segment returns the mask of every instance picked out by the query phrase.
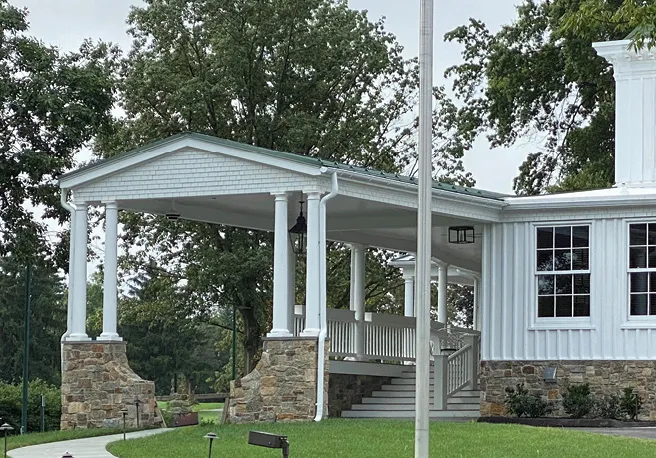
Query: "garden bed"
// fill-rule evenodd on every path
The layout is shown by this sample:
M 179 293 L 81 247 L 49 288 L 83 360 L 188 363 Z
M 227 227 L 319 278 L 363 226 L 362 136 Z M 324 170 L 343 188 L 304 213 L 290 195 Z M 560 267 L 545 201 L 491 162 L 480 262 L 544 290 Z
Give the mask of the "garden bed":
M 545 427 L 559 427 L 612 428 L 656 427 L 656 421 L 627 421 L 608 419 L 586 419 L 541 417 L 537 418 L 513 417 L 489 416 L 487 417 L 479 417 L 478 422 L 489 423 L 519 424 L 523 425 Z

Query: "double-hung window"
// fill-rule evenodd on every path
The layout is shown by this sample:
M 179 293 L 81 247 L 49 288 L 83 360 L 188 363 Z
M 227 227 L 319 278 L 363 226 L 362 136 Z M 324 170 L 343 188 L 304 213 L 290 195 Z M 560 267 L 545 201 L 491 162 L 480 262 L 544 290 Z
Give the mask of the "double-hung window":
M 637 223 L 629 225 L 629 264 L 630 316 L 643 316 L 656 315 L 656 223 Z
M 590 317 L 590 264 L 589 260 L 590 242 L 590 225 L 560 225 L 558 226 L 541 226 L 536 228 L 536 266 L 537 288 L 537 317 L 542 318 Z

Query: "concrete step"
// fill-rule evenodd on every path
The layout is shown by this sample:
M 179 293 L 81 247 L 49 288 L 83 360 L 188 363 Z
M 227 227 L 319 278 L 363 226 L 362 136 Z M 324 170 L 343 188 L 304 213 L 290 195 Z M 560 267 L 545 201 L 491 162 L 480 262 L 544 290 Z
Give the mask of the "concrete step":
M 356 404 L 352 406 L 351 411 L 358 411 L 369 410 L 376 411 L 395 411 L 414 410 L 415 406 L 414 403 L 367 403 L 365 404 Z M 480 407 L 478 404 L 454 404 L 447 406 L 447 411 L 479 411 Z
M 415 418 L 415 413 L 414 408 L 411 410 L 399 410 L 391 411 L 387 410 L 383 411 L 371 410 L 351 410 L 342 412 L 342 418 Z M 473 420 L 479 417 L 480 415 L 478 410 L 466 411 L 441 411 L 431 410 L 429 413 L 429 419 L 445 419 L 463 421 Z
M 415 401 L 415 397 L 391 397 L 378 397 L 362 398 L 362 405 L 377 404 L 401 404 L 414 405 Z M 477 409 L 480 407 L 480 403 L 478 399 L 456 398 L 449 398 L 447 402 L 448 408 L 454 407 L 455 408 L 463 408 L 455 406 L 469 406 L 473 409 Z

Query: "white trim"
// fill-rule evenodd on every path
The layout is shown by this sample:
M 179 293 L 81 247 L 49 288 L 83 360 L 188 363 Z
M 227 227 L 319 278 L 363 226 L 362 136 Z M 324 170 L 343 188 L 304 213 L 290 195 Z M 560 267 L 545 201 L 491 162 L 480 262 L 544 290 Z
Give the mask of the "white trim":
M 558 220 L 554 221 L 536 222 L 531 223 L 530 246 L 531 275 L 532 279 L 530 291 L 532 300 L 528 330 L 561 330 L 584 329 L 596 329 L 592 322 L 594 298 L 593 281 L 594 276 L 592 271 L 593 261 L 592 245 L 593 235 L 593 221 L 587 220 Z M 541 227 L 573 227 L 576 226 L 588 226 L 588 270 L 551 271 L 537 271 L 537 229 Z M 537 284 L 539 275 L 557 275 L 560 274 L 590 274 L 590 306 L 589 317 L 538 317 L 538 289 Z M 573 292 L 569 297 L 574 297 Z M 570 246 L 570 250 L 575 249 Z
M 652 217 L 642 217 L 640 218 L 625 218 L 622 230 L 624 231 L 624 242 L 623 246 L 624 254 L 624 263 L 623 268 L 624 274 L 623 278 L 624 288 L 624 318 L 625 322 L 621 325 L 621 329 L 643 329 L 656 328 L 656 315 L 631 315 L 631 292 L 630 273 L 645 273 L 656 272 L 656 268 L 630 268 L 630 225 L 635 224 L 656 224 L 656 218 Z M 649 251 L 647 246 L 647 266 L 648 264 L 648 255 Z M 650 296 L 649 286 L 646 295 Z M 617 279 L 621 282 L 623 280 Z

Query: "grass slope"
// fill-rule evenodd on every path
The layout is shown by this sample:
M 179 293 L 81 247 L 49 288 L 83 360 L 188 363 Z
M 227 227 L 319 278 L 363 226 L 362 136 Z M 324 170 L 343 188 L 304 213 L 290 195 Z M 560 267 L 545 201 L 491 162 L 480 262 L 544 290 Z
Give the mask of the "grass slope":
M 296 458 L 337 457 L 413 457 L 414 422 L 391 420 L 329 420 L 318 423 L 227 425 L 212 427 L 188 427 L 158 436 L 112 443 L 108 447 L 109 451 L 121 458 L 172 458 L 203 456 L 207 453 L 208 441 L 202 437 L 211 430 L 219 435 L 213 446 L 215 457 L 233 456 L 264 457 L 280 456 L 279 451 L 247 445 L 248 430 L 256 430 L 288 435 L 290 443 L 290 455 Z M 508 458 L 545 457 L 549 458 L 582 457 L 607 458 L 656 456 L 656 442 L 644 440 L 608 436 L 551 428 L 539 428 L 517 425 L 499 425 L 480 423 L 436 423 L 431 423 L 430 438 L 430 456 L 461 458 Z

